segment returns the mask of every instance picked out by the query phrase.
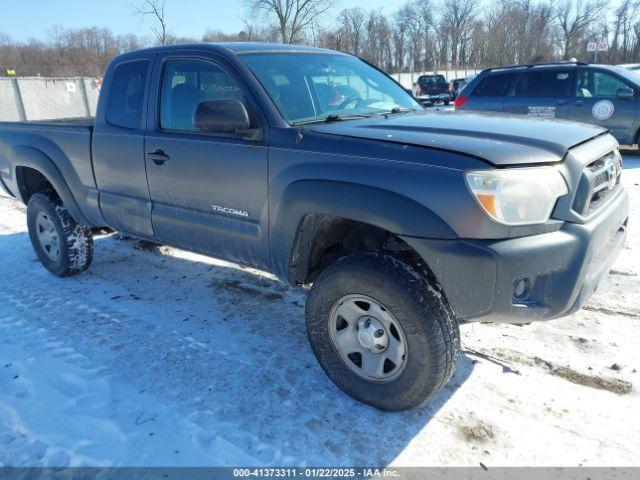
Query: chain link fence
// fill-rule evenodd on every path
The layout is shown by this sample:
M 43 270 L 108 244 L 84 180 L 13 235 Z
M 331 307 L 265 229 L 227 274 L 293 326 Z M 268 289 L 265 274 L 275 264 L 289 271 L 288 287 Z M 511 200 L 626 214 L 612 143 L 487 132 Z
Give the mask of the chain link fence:
M 99 81 L 93 78 L 80 77 L 68 78 L 19 77 L 0 78 L 0 121 L 11 121 L 42 120 L 77 117 L 90 117 L 95 116 L 100 86 Z

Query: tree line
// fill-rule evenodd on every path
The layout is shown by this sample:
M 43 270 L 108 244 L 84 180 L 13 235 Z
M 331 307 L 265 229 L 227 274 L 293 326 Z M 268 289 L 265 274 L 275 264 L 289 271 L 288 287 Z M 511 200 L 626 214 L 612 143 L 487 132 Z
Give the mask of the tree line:
M 640 62 L 640 0 L 621 0 L 615 3 L 604 0 L 409 0 L 394 10 L 356 7 L 339 10 L 337 0 L 245 0 L 244 7 L 248 18 L 242 31 L 231 34 L 211 29 L 198 38 L 180 38 L 171 34 L 171 17 L 166 15 L 165 3 L 172 0 L 144 0 L 133 13 L 144 18 L 151 35 L 115 35 L 107 28 L 64 29 L 56 27 L 49 30 L 44 40 L 15 41 L 0 32 L 0 75 L 14 69 L 17 75 L 68 76 L 101 76 L 110 60 L 117 54 L 150 45 L 220 41 L 259 41 L 309 44 L 355 54 L 392 73 L 492 66 L 572 59 L 593 61 L 593 53 L 587 51 L 587 43 L 605 40 L 609 51 L 598 53 L 598 61 L 611 64 Z

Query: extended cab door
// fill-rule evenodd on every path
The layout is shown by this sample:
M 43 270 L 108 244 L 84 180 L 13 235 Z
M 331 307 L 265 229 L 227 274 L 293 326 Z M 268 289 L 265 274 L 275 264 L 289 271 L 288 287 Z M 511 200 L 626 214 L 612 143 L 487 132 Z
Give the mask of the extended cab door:
M 267 149 L 264 139 L 266 122 L 260 117 L 254 100 L 232 69 L 214 57 L 195 52 L 191 54 L 158 56 L 152 80 L 155 105 L 150 111 L 145 147 L 145 153 L 148 184 L 153 205 L 152 220 L 157 238 L 169 244 L 256 266 L 267 266 Z M 222 105 L 237 105 L 239 101 L 245 107 L 250 118 L 250 127 L 241 131 L 212 131 L 201 116 L 202 112 L 215 110 L 217 121 L 232 113 L 218 107 Z
M 92 153 L 94 173 L 99 194 L 99 202 L 102 213 L 109 226 L 121 231 L 146 237 L 153 237 L 153 230 L 151 222 L 151 208 L 143 155 L 146 124 L 147 94 L 154 54 L 137 54 L 110 67 L 105 77 L 92 140 Z
M 633 142 L 631 129 L 635 124 L 638 92 L 621 78 L 609 72 L 591 69 L 581 69 L 578 71 L 574 100 L 571 108 L 570 117 L 574 120 L 599 125 L 609 129 L 614 136 L 619 142 L 624 144 Z M 635 93 L 629 98 L 620 98 L 617 93 L 621 90 L 630 90 Z
M 505 100 L 504 111 L 508 113 L 526 115 L 533 118 L 564 119 L 568 118 L 574 75 L 572 69 L 538 69 L 534 69 L 520 74 L 513 90 L 513 95 Z

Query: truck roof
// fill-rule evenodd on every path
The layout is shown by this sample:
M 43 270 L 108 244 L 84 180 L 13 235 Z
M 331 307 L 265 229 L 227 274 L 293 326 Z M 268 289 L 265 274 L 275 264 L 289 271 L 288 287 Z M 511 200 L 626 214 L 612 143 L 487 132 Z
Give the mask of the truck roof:
M 557 62 L 551 62 L 528 64 L 501 66 L 487 68 L 480 72 L 480 76 L 489 73 L 496 73 L 533 70 L 533 69 L 538 70 L 559 69 L 557 68 L 568 69 L 581 67 L 584 68 L 588 68 L 592 67 L 607 70 L 618 72 L 625 70 L 623 67 L 614 65 L 603 64 L 599 64 L 577 61 L 559 61 Z
M 120 58 L 133 57 L 150 53 L 160 53 L 168 51 L 174 51 L 200 49 L 209 49 L 222 53 L 229 53 L 236 54 L 268 52 L 275 53 L 279 52 L 306 53 L 327 53 L 340 55 L 341 53 L 332 50 L 308 46 L 260 42 L 214 42 L 210 43 L 179 44 L 151 47 L 122 54 Z

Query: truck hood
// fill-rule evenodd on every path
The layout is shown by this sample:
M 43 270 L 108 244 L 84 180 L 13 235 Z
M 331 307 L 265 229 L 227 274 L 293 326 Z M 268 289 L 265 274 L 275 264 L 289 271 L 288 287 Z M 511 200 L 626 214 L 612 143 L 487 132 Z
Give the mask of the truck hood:
M 482 113 L 421 111 L 413 113 L 371 117 L 364 119 L 313 125 L 309 129 L 321 133 L 412 145 L 460 153 L 483 160 L 497 166 L 537 164 L 560 162 L 570 148 L 587 141 L 606 132 L 603 128 L 591 125 L 574 123 L 565 121 Z

